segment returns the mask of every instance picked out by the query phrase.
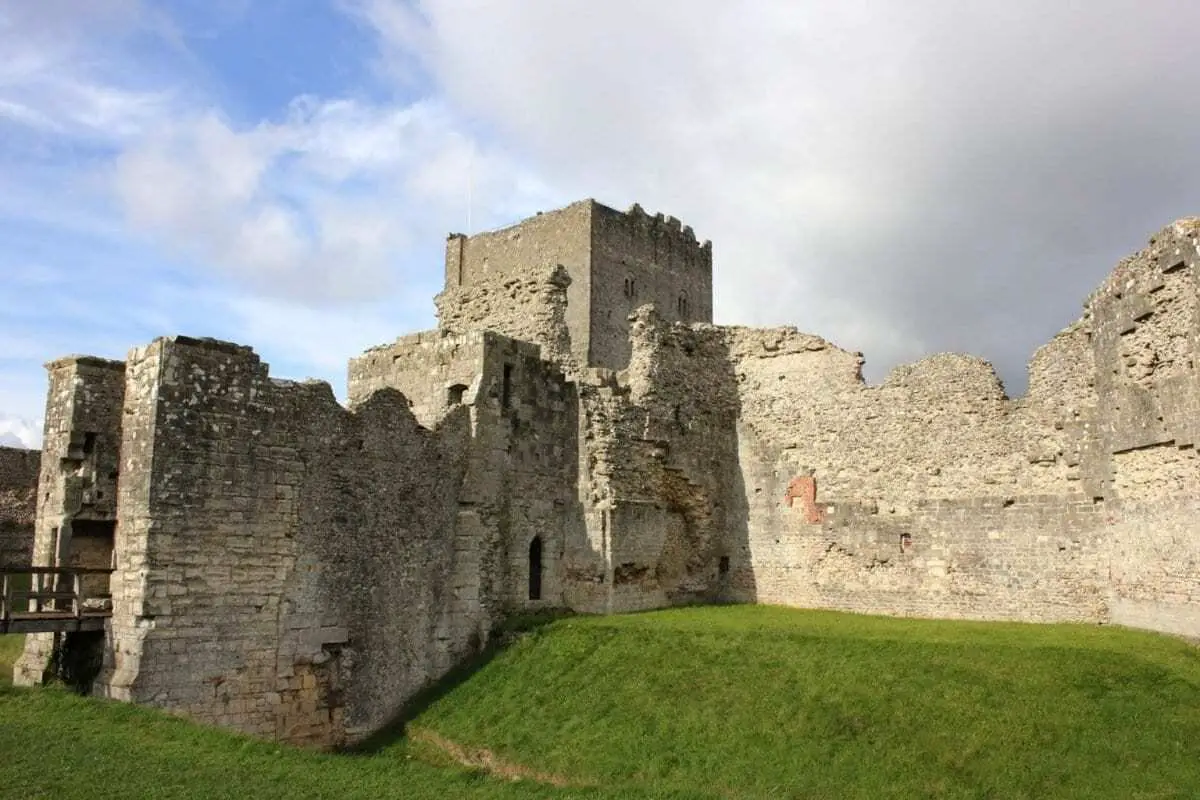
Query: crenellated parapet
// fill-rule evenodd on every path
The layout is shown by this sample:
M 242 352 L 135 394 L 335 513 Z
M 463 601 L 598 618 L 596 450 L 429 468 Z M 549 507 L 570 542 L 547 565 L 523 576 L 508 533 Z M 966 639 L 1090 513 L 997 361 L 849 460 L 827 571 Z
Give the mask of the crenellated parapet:
M 712 244 L 711 240 L 699 241 L 691 226 L 684 225 L 678 218 L 658 212 L 652 215 L 646 212 L 640 204 L 634 203 L 624 214 L 632 238 L 644 240 L 662 252 L 676 252 L 680 254 L 680 263 L 703 268 L 706 263 L 711 268 Z

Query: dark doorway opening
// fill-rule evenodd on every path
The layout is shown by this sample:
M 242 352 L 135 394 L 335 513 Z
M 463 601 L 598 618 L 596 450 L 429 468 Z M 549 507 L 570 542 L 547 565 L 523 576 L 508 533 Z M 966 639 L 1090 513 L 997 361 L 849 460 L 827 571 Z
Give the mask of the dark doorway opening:
M 507 409 L 511 406 L 512 396 L 512 387 L 513 367 L 510 363 L 503 366 L 502 390 L 501 401 L 502 408 Z
M 532 540 L 529 547 L 529 573 L 528 596 L 529 600 L 540 600 L 542 592 L 542 541 L 539 535 Z
M 49 663 L 43 673 L 43 683 L 60 681 L 73 691 L 81 695 L 87 695 L 91 693 L 94 683 L 102 668 L 105 639 L 105 631 L 81 631 L 64 633 L 60 636 L 55 634 L 56 640 Z

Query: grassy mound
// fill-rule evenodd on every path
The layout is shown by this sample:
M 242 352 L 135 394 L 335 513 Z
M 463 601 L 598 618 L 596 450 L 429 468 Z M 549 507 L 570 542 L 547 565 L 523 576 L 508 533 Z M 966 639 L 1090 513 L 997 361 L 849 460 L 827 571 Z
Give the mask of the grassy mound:
M 1200 796 L 1200 650 L 1174 639 L 1118 629 L 1078 626 L 1032 626 L 914 621 L 754 607 L 673 610 L 625 617 L 565 619 L 535 630 L 456 683 L 442 688 L 400 737 L 379 737 L 367 755 L 337 756 L 304 752 L 194 725 L 147 709 L 77 697 L 61 691 L 0 689 L 0 796 L 63 798 L 105 796 L 172 798 L 589 797 L 989 798 L 1188 798 Z M 493 774 L 463 769 L 459 763 L 477 764 Z
M 414 759 L 403 741 L 370 756 L 337 756 L 298 750 L 203 727 L 144 708 L 72 695 L 64 690 L 0 688 L 0 798 L 79 800 L 104 797 L 198 800 L 259 798 L 377 800 L 397 797 L 420 799 L 610 797 L 614 795 L 586 790 L 559 789 L 530 780 L 515 782 L 446 764 L 434 765 Z M 639 791 L 625 797 L 652 797 Z
M 615 795 L 585 788 L 561 789 L 532 780 L 515 781 L 460 767 L 440 754 L 433 765 L 414 758 L 406 740 L 393 741 L 370 755 L 344 756 L 316 753 L 252 739 L 218 729 L 206 728 L 148 708 L 78 696 L 59 688 L 18 689 L 10 687 L 11 664 L 20 653 L 22 637 L 0 636 L 0 798 L 82 800 L 106 797 L 199 800 L 259 798 L 373 800 L 400 798 L 450 800 L 457 798 L 589 798 Z M 644 798 L 656 796 L 637 790 L 615 796 Z
M 410 726 L 466 747 L 485 747 L 504 760 L 607 786 L 644 786 L 746 797 L 905 798 L 1200 797 L 1200 650 L 1175 639 L 1114 628 L 962 623 L 903 620 L 759 607 L 679 609 L 640 615 L 561 621 L 528 636 L 426 709 Z
M 0 687 L 11 685 L 12 679 L 12 666 L 21 654 L 24 642 L 24 635 L 0 635 Z

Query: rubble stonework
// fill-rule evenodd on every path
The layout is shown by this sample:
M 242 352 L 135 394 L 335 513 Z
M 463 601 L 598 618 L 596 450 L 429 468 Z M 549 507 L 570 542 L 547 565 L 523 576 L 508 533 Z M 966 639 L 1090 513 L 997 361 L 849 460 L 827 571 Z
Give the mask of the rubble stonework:
M 1009 399 L 991 365 L 974 357 L 940 354 L 897 369 L 877 386 L 863 382 L 863 356 L 791 328 L 713 326 L 711 248 L 675 219 L 584 201 L 499 231 L 447 240 L 445 289 L 436 300 L 440 327 L 373 348 L 349 362 L 349 407 L 340 407 L 327 383 L 280 381 L 246 346 L 180 337 L 158 339 L 118 363 L 75 357 L 52 363 L 33 557 L 39 564 L 114 562 L 112 615 L 96 692 L 276 739 L 330 748 L 361 738 L 388 722 L 420 690 L 484 646 L 507 613 L 550 607 L 605 613 L 698 602 L 757 602 L 929 617 L 1117 623 L 1200 637 L 1200 456 L 1200 385 L 1194 361 L 1199 335 L 1197 221 L 1174 223 L 1119 266 L 1085 305 L 1083 316 L 1033 355 L 1027 395 Z M 15 678 L 36 683 L 54 642 L 45 634 L 30 636 Z
M 36 495 L 40 455 L 39 451 L 0 446 L 0 568 L 30 566 L 32 559 L 36 510 Z

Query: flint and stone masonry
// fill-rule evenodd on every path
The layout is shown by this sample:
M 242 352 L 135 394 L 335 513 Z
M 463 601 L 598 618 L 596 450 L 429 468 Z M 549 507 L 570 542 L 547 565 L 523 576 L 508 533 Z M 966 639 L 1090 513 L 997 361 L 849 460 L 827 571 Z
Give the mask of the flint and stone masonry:
M 0 568 L 27 566 L 32 562 L 36 508 L 36 496 L 40 455 L 38 451 L 0 446 Z
M 346 408 L 325 383 L 279 381 L 247 346 L 175 335 L 133 350 L 123 363 L 76 356 L 51 362 L 45 445 L 35 494 L 29 456 L 0 452 L 0 524 L 35 531 L 25 550 L 36 564 L 114 565 L 112 612 L 94 692 L 279 740 L 321 747 L 342 746 L 380 729 L 419 691 L 483 648 L 505 614 L 544 607 L 610 613 L 698 602 L 766 603 L 924 617 L 1116 623 L 1200 638 L 1200 401 L 1197 219 L 1174 222 L 1118 267 L 1085 304 L 1082 317 L 1033 355 L 1027 396 L 1008 398 L 990 363 L 946 353 L 895 369 L 879 386 L 863 382 L 863 356 L 792 328 L 755 329 L 712 325 L 712 249 L 677 220 L 634 207 L 623 213 L 588 200 L 488 234 L 449 236 L 437 329 L 401 337 L 350 360 Z M 31 635 L 14 678 L 37 683 L 58 641 Z

